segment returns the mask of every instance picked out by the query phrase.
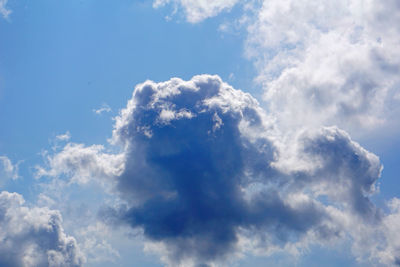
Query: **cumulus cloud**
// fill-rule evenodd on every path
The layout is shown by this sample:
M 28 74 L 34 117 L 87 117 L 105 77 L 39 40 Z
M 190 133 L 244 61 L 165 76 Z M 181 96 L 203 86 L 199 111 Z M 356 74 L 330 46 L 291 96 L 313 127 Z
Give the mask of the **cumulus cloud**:
M 0 13 L 3 17 L 3 18 L 7 19 L 10 14 L 11 14 L 11 10 L 10 10 L 6 7 L 8 0 L 0 0 Z
M 116 190 L 125 203 L 121 208 L 104 211 L 103 215 L 108 219 L 125 222 L 135 228 L 141 228 L 150 243 L 146 248 L 158 250 L 171 266 L 182 265 L 213 264 L 227 259 L 249 249 L 270 251 L 288 249 L 296 254 L 310 243 L 322 243 L 343 238 L 351 234 L 351 223 L 347 224 L 342 220 L 362 222 L 367 228 L 381 221 L 383 215 L 368 199 L 376 190 L 375 186 L 381 171 L 381 166 L 378 158 L 350 139 L 347 133 L 334 127 L 314 131 L 304 132 L 289 142 L 284 140 L 275 127 L 273 119 L 265 114 L 255 99 L 248 94 L 234 89 L 215 76 L 200 75 L 187 82 L 176 78 L 162 83 L 146 82 L 136 87 L 132 98 L 117 118 L 113 134 L 113 142 L 124 147 L 125 169 L 117 178 Z
M 46 208 L 30 207 L 24 205 L 24 200 L 21 195 L 4 191 L 0 193 L 0 266 L 18 267 L 23 266 L 63 266 L 67 267 L 76 266 L 82 266 L 85 261 L 84 257 L 81 253 L 74 238 L 65 234 L 63 229 L 61 216 L 58 211 Z
M 116 118 L 111 143 L 121 147 L 120 153 L 113 154 L 96 145 L 91 146 L 69 143 L 60 151 L 47 157 L 47 168 L 38 168 L 38 176 L 64 177 L 71 183 L 111 180 L 111 191 L 118 200 L 99 213 L 106 223 L 129 226 L 142 232 L 146 240 L 146 250 L 159 252 L 165 264 L 172 266 L 215 266 L 228 262 L 246 253 L 270 254 L 280 250 L 299 255 L 311 245 L 329 245 L 346 240 L 352 240 L 352 250 L 358 259 L 378 263 L 395 264 L 399 246 L 390 232 L 397 231 L 397 202 L 393 200 L 391 213 L 386 214 L 374 205 L 369 197 L 378 192 L 377 184 L 382 168 L 379 158 L 359 145 L 344 131 L 336 127 L 303 130 L 294 134 L 283 134 L 272 117 L 265 112 L 251 95 L 235 89 L 225 83 L 217 76 L 199 75 L 187 81 L 176 78 L 160 83 L 150 81 L 137 85 L 127 105 Z M 112 257 L 118 254 L 105 243 L 89 239 L 85 246 L 87 252 L 109 251 Z
M 9 158 L 5 156 L 0 156 L 0 185 L 1 185 L 10 179 L 16 179 L 19 177 L 18 172 L 18 164 L 13 164 Z
M 185 15 L 187 21 L 191 23 L 197 23 L 202 21 L 210 17 L 213 17 L 224 11 L 229 10 L 237 3 L 240 1 L 236 0 L 155 0 L 153 3 L 154 8 L 158 8 L 171 3 L 174 7 L 175 12 L 177 12 L 178 8 L 183 8 Z
M 389 121 L 398 113 L 398 101 L 394 96 L 399 91 L 400 81 L 397 74 L 400 67 L 400 54 L 397 48 L 400 43 L 400 35 L 396 26 L 399 22 L 399 1 L 355 0 L 349 1 L 295 0 L 273 1 L 263 1 L 261 7 L 254 9 L 255 18 L 250 18 L 246 53 L 254 60 L 259 72 L 258 80 L 263 83 L 265 90 L 265 98 L 271 111 L 276 115 L 282 125 L 288 129 L 306 125 L 316 127 L 335 124 L 353 131 L 359 128 L 370 129 Z

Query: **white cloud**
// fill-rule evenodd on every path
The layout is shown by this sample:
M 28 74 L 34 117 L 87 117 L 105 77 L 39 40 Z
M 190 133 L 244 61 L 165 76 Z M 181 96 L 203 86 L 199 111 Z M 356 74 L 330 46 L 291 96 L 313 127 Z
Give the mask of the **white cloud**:
M 370 225 L 382 223 L 381 213 L 368 198 L 376 192 L 376 181 L 380 177 L 381 167 L 378 157 L 364 149 L 350 138 L 347 133 L 335 127 L 306 131 L 296 135 L 280 135 L 271 117 L 267 116 L 250 95 L 229 87 L 216 76 L 200 75 L 187 82 L 176 78 L 160 83 L 146 82 L 137 86 L 127 106 L 116 119 L 113 135 L 113 142 L 125 148 L 125 169 L 117 179 L 117 187 L 128 206 L 124 209 L 110 212 L 109 216 L 115 219 L 120 217 L 133 227 L 142 228 L 148 240 L 147 249 L 158 251 L 169 266 L 205 264 L 212 266 L 229 258 L 238 257 L 244 251 L 255 253 L 262 251 L 270 254 L 279 250 L 301 255 L 311 244 L 326 244 L 352 236 L 354 221 L 368 229 L 373 229 Z M 166 109 L 170 113 L 168 123 L 160 123 L 160 117 Z M 191 113 L 190 117 L 178 117 L 173 114 L 182 109 Z M 192 208 L 197 205 L 201 207 L 202 220 Z M 215 234 L 214 229 L 220 234 L 230 230 L 222 240 Z M 221 229 L 215 226 L 215 222 L 228 227 Z M 235 220 L 235 213 L 241 218 L 240 222 Z M 366 254 L 373 255 L 370 248 Z M 221 215 L 220 205 L 225 211 Z M 153 209 L 164 211 L 155 213 Z M 269 214 L 267 219 L 261 214 Z M 167 218 L 177 218 L 171 221 Z
M 46 155 L 47 167 L 37 166 L 36 176 L 39 177 L 45 176 L 54 177 L 68 176 L 69 183 L 85 184 L 95 179 L 100 182 L 100 180 L 106 184 L 113 183 L 112 178 L 120 173 L 123 168 L 123 154 L 109 154 L 103 152 L 104 147 L 100 145 L 94 145 L 86 147 L 82 144 L 68 143 L 62 150 L 52 155 L 48 154 Z
M 0 0 L 0 13 L 3 17 L 3 18 L 7 19 L 10 14 L 11 14 L 11 10 L 10 10 L 6 7 L 8 0 Z
M 378 157 L 354 142 L 346 132 L 334 126 L 282 134 L 273 117 L 267 115 L 251 95 L 235 89 L 225 83 L 217 76 L 199 75 L 186 82 L 176 77 L 160 84 L 150 81 L 137 85 L 127 105 L 115 119 L 112 144 L 122 147 L 120 154 L 112 154 L 99 145 L 87 146 L 69 143 L 61 150 L 47 156 L 47 168 L 38 168 L 38 176 L 53 176 L 55 189 L 64 178 L 66 184 L 96 182 L 105 183 L 114 200 L 101 213 L 101 218 L 113 225 L 121 224 L 143 232 L 147 249 L 161 254 L 162 261 L 171 266 L 219 265 L 247 253 L 270 254 L 281 251 L 297 255 L 304 253 L 312 244 L 328 245 L 351 240 L 353 251 L 360 261 L 395 263 L 398 245 L 388 232 L 396 230 L 396 201 L 392 202 L 393 212 L 385 214 L 371 202 L 370 197 L 378 192 L 376 183 L 380 177 L 381 165 Z M 118 253 L 110 245 L 106 237 L 91 234 L 106 226 L 98 224 L 84 227 L 80 234 L 83 246 L 88 255 L 104 254 L 104 260 L 114 260 Z M 42 195 L 42 203 L 53 203 L 52 199 Z
M 24 205 L 24 200 L 21 195 L 4 191 L 0 193 L 0 265 L 13 267 L 26 266 L 26 267 L 40 266 L 63 267 L 82 266 L 85 261 L 84 257 L 81 253 L 74 238 L 65 234 L 63 229 L 61 216 L 58 211 L 46 208 L 30 207 Z
M 15 180 L 19 177 L 18 172 L 18 164 L 12 164 L 11 160 L 8 157 L 4 156 L 0 156 L 0 186 L 8 180 L 11 179 Z
M 56 140 L 62 141 L 66 141 L 70 140 L 71 136 L 70 132 L 68 131 L 64 134 L 58 135 L 56 136 Z
M 98 115 L 100 115 L 104 112 L 106 112 L 107 113 L 112 111 L 110 106 L 106 104 L 102 104 L 102 106 L 101 107 L 97 109 L 93 109 L 93 112 Z
M 298 1 L 292 0 L 278 1 L 263 1 L 261 8 L 255 10 L 255 18 L 248 28 L 247 53 L 256 63 L 259 73 L 258 79 L 265 86 L 265 98 L 271 111 L 276 115 L 280 123 L 288 129 L 301 126 L 314 127 L 337 124 L 355 133 L 358 129 L 367 129 L 376 127 L 395 118 L 394 112 L 399 112 L 395 107 L 400 103 L 393 97 L 400 89 L 400 79 L 397 74 L 400 67 L 400 53 L 397 48 L 400 43 L 400 33 L 395 25 L 399 23 L 399 1 L 389 1 L 361 0 L 343 1 L 304 0 Z
M 169 4 L 173 5 L 175 10 L 174 13 L 177 12 L 178 8 L 183 8 L 185 15 L 187 21 L 191 23 L 197 23 L 202 21 L 208 18 L 213 17 L 224 11 L 229 11 L 233 6 L 239 2 L 238 0 L 155 0 L 152 5 L 156 8 L 158 8 Z

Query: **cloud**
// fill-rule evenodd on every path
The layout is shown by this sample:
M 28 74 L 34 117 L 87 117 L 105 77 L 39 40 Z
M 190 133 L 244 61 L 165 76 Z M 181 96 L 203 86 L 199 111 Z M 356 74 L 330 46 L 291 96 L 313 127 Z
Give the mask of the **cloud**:
M 20 194 L 3 191 L 0 195 L 0 266 L 7 266 L 82 266 L 85 260 L 80 251 L 74 238 L 65 234 L 61 224 L 62 220 L 59 212 L 55 210 L 50 210 L 47 208 L 29 207 L 24 205 L 24 200 Z
M 136 87 L 132 98 L 116 120 L 112 141 L 124 147 L 125 169 L 117 178 L 117 191 L 126 204 L 119 209 L 104 211 L 103 216 L 109 219 L 124 222 L 135 228 L 141 228 L 150 243 L 148 247 L 161 252 L 167 264 L 185 266 L 221 262 L 238 255 L 247 249 L 242 246 L 244 240 L 251 240 L 253 252 L 262 248 L 266 251 L 290 248 L 297 253 L 312 243 L 322 243 L 343 238 L 352 231 L 341 221 L 343 217 L 351 221 L 361 219 L 365 225 L 379 223 L 382 215 L 368 198 L 376 191 L 375 185 L 381 171 L 379 159 L 356 143 L 344 132 L 334 127 L 303 133 L 289 142 L 284 139 L 276 128 L 273 119 L 265 114 L 256 101 L 250 95 L 232 88 L 216 76 L 200 75 L 187 82 L 176 78 L 161 83 L 146 82 Z
M 89 262 L 111 262 L 115 263 L 116 259 L 120 258 L 120 254 L 108 243 L 106 239 L 110 236 L 110 231 L 107 226 L 99 222 L 90 225 L 78 231 L 79 238 L 83 240 L 81 246 L 82 251 L 84 252 Z
M 19 177 L 18 172 L 18 164 L 14 165 L 8 157 L 4 156 L 0 156 L 0 185 L 1 185 L 8 180 L 11 179 L 15 180 L 16 179 Z
M 100 211 L 101 219 L 112 225 L 127 225 L 142 232 L 146 241 L 146 250 L 159 253 L 166 264 L 172 266 L 220 266 L 247 253 L 266 254 L 282 251 L 297 255 L 305 252 L 310 245 L 329 245 L 352 241 L 352 250 L 359 261 L 394 264 L 399 246 L 390 233 L 398 230 L 396 222 L 397 210 L 385 213 L 374 205 L 370 197 L 378 192 L 377 182 L 381 175 L 382 167 L 379 158 L 353 141 L 347 133 L 337 127 L 323 127 L 294 132 L 283 133 L 272 116 L 266 114 L 253 97 L 224 83 L 218 76 L 198 75 L 187 81 L 176 78 L 158 83 L 150 81 L 137 85 L 127 105 L 116 118 L 111 143 L 121 148 L 120 152 L 114 154 L 97 145 L 87 146 L 69 143 L 62 150 L 47 156 L 47 168 L 38 168 L 38 176 L 63 177 L 69 183 L 83 183 L 107 180 L 116 201 Z M 102 241 L 91 242 L 89 238 L 84 248 L 91 254 L 107 249 L 114 257 L 118 253 L 112 250 Z M 391 207 L 397 207 L 394 199 Z
M 106 104 L 102 104 L 102 106 L 98 109 L 93 109 L 93 111 L 95 114 L 100 115 L 104 112 L 111 112 L 111 108 Z
M 10 14 L 11 14 L 11 10 L 10 10 L 6 7 L 8 0 L 0 0 L 0 13 L 3 17 L 3 18 L 7 19 Z
M 170 4 L 174 5 L 174 13 L 176 13 L 179 8 L 183 8 L 185 15 L 187 21 L 191 23 L 197 23 L 202 21 L 208 18 L 213 17 L 224 11 L 230 10 L 233 6 L 239 2 L 238 0 L 185 0 L 155 0 L 153 3 L 153 7 L 158 8 Z
M 71 137 L 71 135 L 69 131 L 68 131 L 64 134 L 58 135 L 56 136 L 56 140 L 61 141 L 68 141 Z
M 106 183 L 112 183 L 112 177 L 116 176 L 123 168 L 123 155 L 103 153 L 104 147 L 101 145 L 96 145 L 85 147 L 83 144 L 67 143 L 61 151 L 58 151 L 54 154 L 45 154 L 46 158 L 47 166 L 36 166 L 36 177 L 40 178 L 44 176 L 53 177 L 67 176 L 71 183 L 84 184 L 88 183 L 94 179 L 100 180 Z
M 301 127 L 305 125 L 315 127 L 322 125 L 338 125 L 355 133 L 359 129 L 372 129 L 392 121 L 398 113 L 398 100 L 393 96 L 399 91 L 400 81 L 397 74 L 400 67 L 400 54 L 397 48 L 400 43 L 400 31 L 394 26 L 399 23 L 399 8 L 398 1 L 345 1 L 295 0 L 273 1 L 263 1 L 261 7 L 254 8 L 255 18 L 249 18 L 247 46 L 246 53 L 255 63 L 259 72 L 258 79 L 264 86 L 265 92 L 264 98 L 268 103 L 270 109 L 277 117 L 281 125 L 288 129 Z

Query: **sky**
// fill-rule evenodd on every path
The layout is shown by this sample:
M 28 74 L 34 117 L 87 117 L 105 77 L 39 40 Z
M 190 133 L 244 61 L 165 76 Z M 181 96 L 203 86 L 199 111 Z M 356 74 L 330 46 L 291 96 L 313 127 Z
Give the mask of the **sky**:
M 400 170 L 400 89 L 400 29 L 400 6 L 398 0 L 243 0 L 125 0 L 117 1 L 93 0 L 0 0 L 0 266 L 150 266 L 239 266 L 400 266 L 400 189 L 398 177 Z

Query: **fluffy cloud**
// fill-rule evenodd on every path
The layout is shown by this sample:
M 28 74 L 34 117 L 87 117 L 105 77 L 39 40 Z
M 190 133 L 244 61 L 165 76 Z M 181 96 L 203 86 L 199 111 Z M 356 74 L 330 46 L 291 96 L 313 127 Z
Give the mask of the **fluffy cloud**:
M 178 8 L 183 8 L 187 21 L 192 23 L 196 23 L 204 20 L 204 19 L 218 15 L 221 11 L 230 10 L 239 0 L 154 0 L 153 6 L 156 8 L 170 4 L 174 6 L 175 13 Z
M 55 177 L 67 176 L 71 183 L 85 184 L 89 182 L 93 179 L 107 183 L 113 182 L 111 178 L 117 175 L 123 168 L 123 155 L 103 153 L 104 147 L 100 145 L 95 145 L 87 147 L 81 144 L 68 143 L 62 150 L 53 155 L 46 153 L 46 161 L 48 166 L 45 168 L 37 165 L 36 177 L 40 177 L 44 176 Z
M 0 0 L 0 13 L 3 17 L 3 18 L 7 19 L 9 15 L 12 12 L 8 9 L 7 9 L 6 5 L 7 5 L 8 0 Z
M 337 124 L 354 131 L 359 127 L 366 128 L 373 128 L 391 119 L 398 110 L 398 100 L 395 96 L 399 93 L 400 80 L 397 74 L 400 67 L 400 54 L 397 48 L 400 43 L 400 35 L 396 26 L 399 22 L 399 1 L 354 0 L 350 1 L 295 0 L 275 1 L 263 1 L 261 8 L 255 9 L 255 18 L 248 28 L 247 54 L 256 61 L 259 72 L 259 79 L 265 86 L 265 97 L 271 110 L 288 129 L 304 125 L 315 126 Z
M 82 266 L 85 260 L 81 254 L 74 238 L 65 234 L 61 224 L 62 220 L 58 211 L 35 207 L 31 208 L 24 205 L 24 200 L 21 195 L 4 191 L 0 193 L 0 266 L 46 266 L 59 267 Z

